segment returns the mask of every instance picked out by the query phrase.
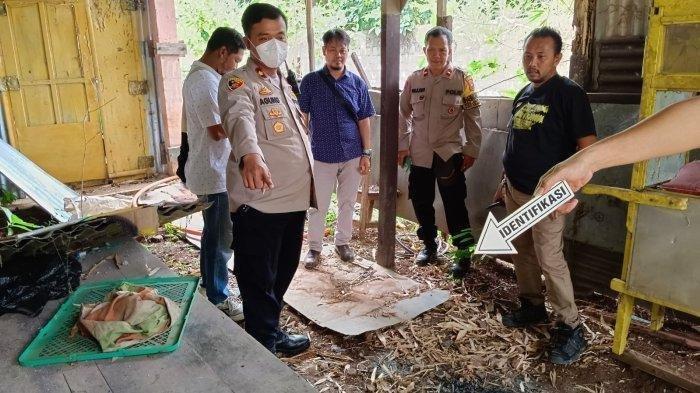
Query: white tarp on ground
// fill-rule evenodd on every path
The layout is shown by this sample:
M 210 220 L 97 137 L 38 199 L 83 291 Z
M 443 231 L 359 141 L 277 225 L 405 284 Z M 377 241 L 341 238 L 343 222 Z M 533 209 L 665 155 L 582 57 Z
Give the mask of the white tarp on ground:
M 449 300 L 449 291 L 437 289 L 424 289 L 415 281 L 364 259 L 354 263 L 344 263 L 334 255 L 326 255 L 323 262 L 317 269 L 308 270 L 300 266 L 284 299 L 287 304 L 320 326 L 330 329 L 345 335 L 357 335 L 407 321 Z

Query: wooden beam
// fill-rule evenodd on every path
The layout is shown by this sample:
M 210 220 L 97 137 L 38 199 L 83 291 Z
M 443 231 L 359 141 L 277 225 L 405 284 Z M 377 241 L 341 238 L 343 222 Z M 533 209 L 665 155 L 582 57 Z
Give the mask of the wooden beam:
M 315 44 L 313 24 L 313 0 L 306 0 L 306 27 L 308 50 L 309 68 L 309 72 L 313 72 L 315 69 Z
M 381 0 L 381 8 L 382 14 L 399 15 L 406 4 L 408 0 Z M 382 24 L 382 28 L 385 26 Z
M 573 24 L 576 33 L 572 45 L 572 53 L 570 63 L 570 78 L 589 91 L 591 84 L 591 73 L 593 58 L 593 46 L 595 34 L 595 12 L 597 0 L 576 0 L 574 6 L 574 15 Z
M 367 75 L 363 65 L 360 58 L 359 57 L 356 52 L 352 52 L 351 57 L 358 72 L 361 77 L 365 82 L 367 86 L 371 88 L 371 83 Z
M 398 168 L 397 164 L 398 142 L 399 73 L 400 55 L 400 22 L 401 0 L 382 0 L 381 37 L 381 103 L 380 112 L 381 116 L 380 131 L 380 181 L 378 245 L 376 257 L 377 262 L 380 266 L 391 268 L 395 267 L 396 205 Z
M 447 0 L 437 0 L 437 25 L 444 27 L 452 31 L 452 17 L 447 14 Z
M 691 375 L 684 376 L 679 374 L 670 368 L 656 360 L 640 353 L 631 350 L 627 350 L 623 354 L 615 356 L 620 360 L 630 365 L 665 381 L 694 393 L 700 392 L 700 381 Z

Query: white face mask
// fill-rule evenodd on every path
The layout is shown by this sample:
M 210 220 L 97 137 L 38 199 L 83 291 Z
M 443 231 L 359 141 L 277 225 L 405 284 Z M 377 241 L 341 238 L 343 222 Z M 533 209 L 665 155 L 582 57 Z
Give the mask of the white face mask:
M 286 59 L 288 47 L 287 43 L 277 39 L 271 39 L 255 47 L 257 53 L 261 62 L 266 66 L 270 68 L 279 68 Z

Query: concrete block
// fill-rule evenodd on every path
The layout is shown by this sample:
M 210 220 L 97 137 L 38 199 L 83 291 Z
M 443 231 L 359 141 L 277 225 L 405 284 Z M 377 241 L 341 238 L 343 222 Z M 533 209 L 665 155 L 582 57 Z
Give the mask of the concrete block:
M 513 101 L 507 98 L 500 98 L 498 106 L 498 116 L 497 129 L 502 130 L 507 130 L 508 124 L 510 120 L 511 116 Z
M 499 98 L 489 97 L 485 98 L 480 98 L 481 104 L 482 104 L 480 109 L 481 113 L 481 120 L 483 128 L 497 128 L 498 122 L 498 116 Z

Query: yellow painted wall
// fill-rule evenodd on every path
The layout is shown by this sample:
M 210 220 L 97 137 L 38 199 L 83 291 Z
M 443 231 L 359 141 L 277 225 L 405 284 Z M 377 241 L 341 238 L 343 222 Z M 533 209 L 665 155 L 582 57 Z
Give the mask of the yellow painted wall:
M 142 164 L 149 161 L 138 158 L 150 155 L 144 94 L 129 94 L 130 82 L 145 81 L 136 25 L 137 11 L 122 10 L 122 1 L 102 0 L 4 0 L 7 15 L 0 15 L 0 77 L 14 77 L 20 87 L 0 93 L 12 144 L 49 173 L 66 183 L 101 180 L 147 172 Z

